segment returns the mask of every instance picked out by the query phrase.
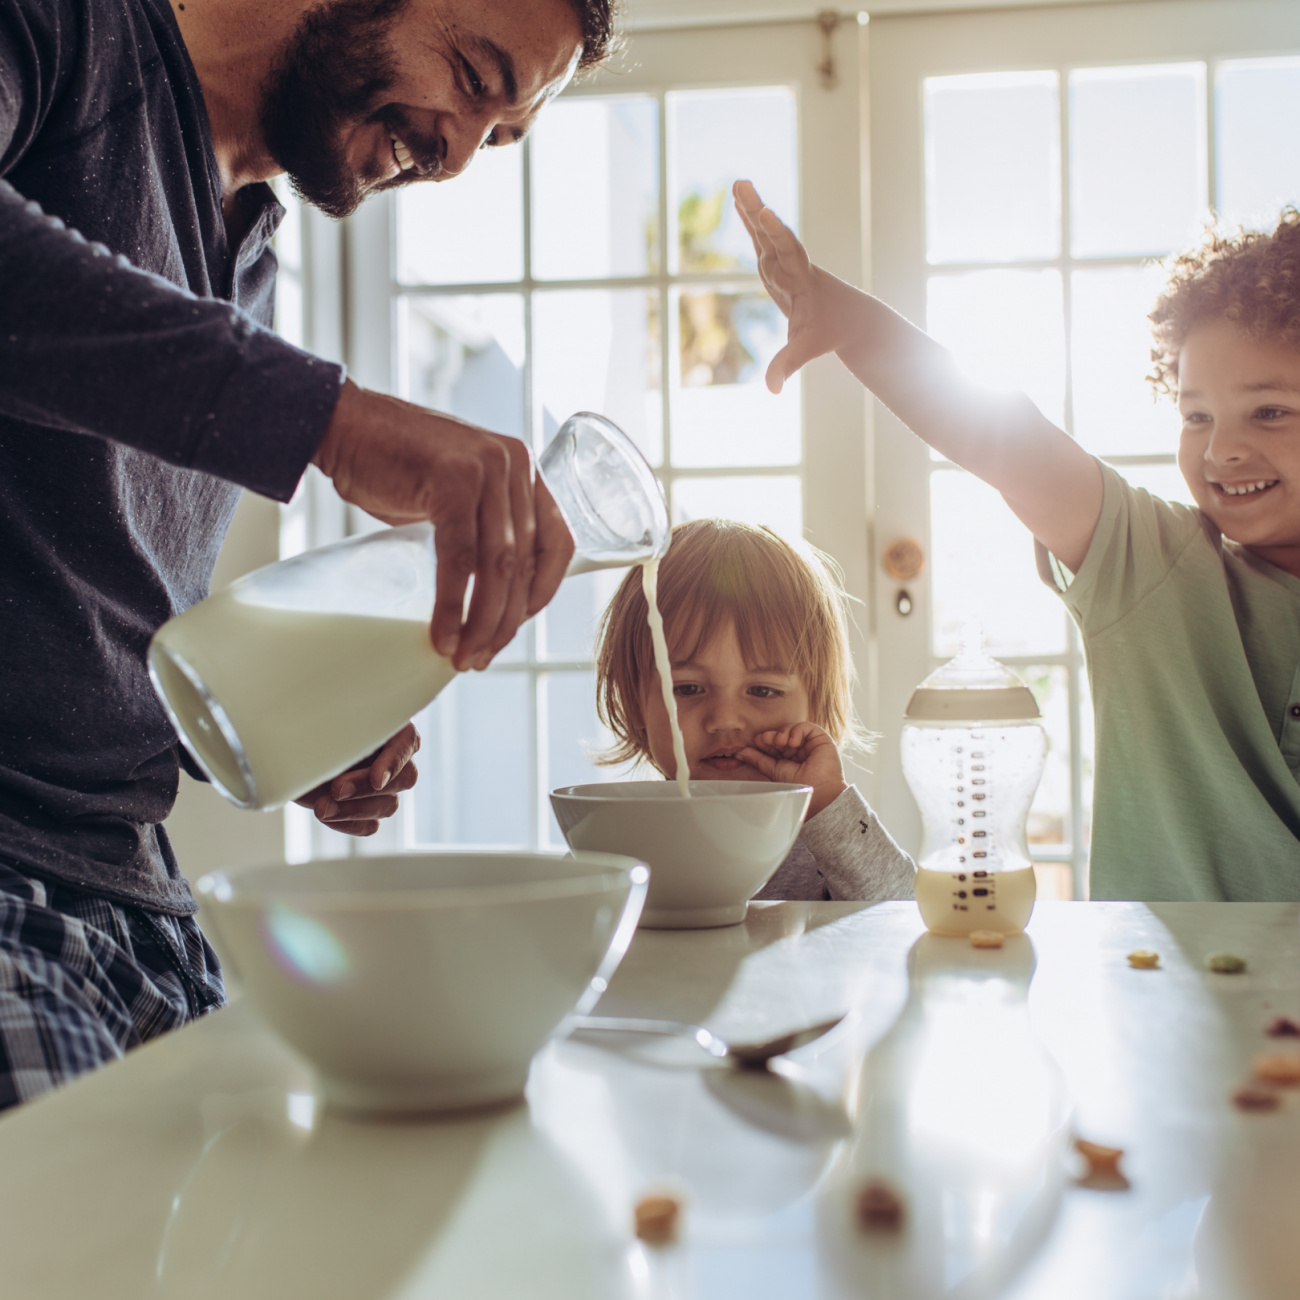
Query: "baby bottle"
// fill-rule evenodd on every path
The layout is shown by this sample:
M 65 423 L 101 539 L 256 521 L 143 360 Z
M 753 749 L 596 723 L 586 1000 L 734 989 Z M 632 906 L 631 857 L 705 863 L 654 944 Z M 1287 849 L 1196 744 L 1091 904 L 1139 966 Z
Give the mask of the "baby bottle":
M 276 808 L 337 775 L 380 746 L 435 697 L 457 674 L 450 661 L 435 653 L 429 633 L 435 594 L 435 550 L 432 524 L 421 523 L 365 534 L 267 566 L 247 575 L 161 626 L 147 652 L 151 680 L 185 745 L 218 792 L 242 808 Z M 649 466 L 625 434 L 601 416 L 581 412 L 565 422 L 540 458 L 539 471 L 568 524 L 577 548 L 567 573 L 647 562 L 666 553 L 671 533 L 662 491 Z
M 984 652 L 979 624 L 966 626 L 959 655 L 926 678 L 915 691 L 906 710 L 901 744 L 903 771 L 923 817 L 923 843 L 915 886 L 922 919 L 934 933 L 963 935 L 981 929 L 1017 934 L 1029 922 L 1035 898 L 1034 874 L 1025 839 L 1026 819 L 1046 762 L 1046 737 L 1033 695 L 1017 675 Z

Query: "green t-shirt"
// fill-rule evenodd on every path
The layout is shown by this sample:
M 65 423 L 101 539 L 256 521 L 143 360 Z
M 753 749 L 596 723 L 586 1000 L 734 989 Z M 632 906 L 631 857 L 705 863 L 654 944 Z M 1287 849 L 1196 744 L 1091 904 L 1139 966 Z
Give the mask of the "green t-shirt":
M 1095 711 L 1096 761 L 1091 858 L 1091 896 L 1095 899 L 1249 901 L 1300 900 L 1300 581 L 1227 540 L 1201 511 L 1155 498 L 1103 464 L 1104 506 L 1088 552 L 1073 580 L 1055 565 L 1056 584 L 1083 636 Z

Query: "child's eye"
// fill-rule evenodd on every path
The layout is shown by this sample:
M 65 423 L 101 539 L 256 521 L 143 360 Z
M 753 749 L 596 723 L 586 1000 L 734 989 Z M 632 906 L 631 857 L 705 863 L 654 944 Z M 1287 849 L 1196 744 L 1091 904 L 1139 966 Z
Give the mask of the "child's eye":
M 698 683 L 676 683 L 673 687 L 673 695 L 679 697 L 690 697 L 703 692 L 703 688 Z
M 761 699 L 770 699 L 781 698 L 785 693 L 773 687 L 762 685 L 754 685 L 749 688 L 749 693 L 754 696 Z
M 1210 419 L 1209 415 L 1203 412 L 1189 412 L 1182 416 L 1183 424 L 1194 424 L 1207 423 Z
M 1266 421 L 1273 421 L 1284 417 L 1289 413 L 1283 408 L 1268 406 L 1257 409 L 1255 413 L 1255 418 Z

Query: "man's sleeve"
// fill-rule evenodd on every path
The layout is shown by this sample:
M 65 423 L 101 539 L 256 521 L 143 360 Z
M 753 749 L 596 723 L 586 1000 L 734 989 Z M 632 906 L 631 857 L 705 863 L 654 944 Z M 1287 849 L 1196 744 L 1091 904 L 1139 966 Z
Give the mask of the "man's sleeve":
M 176 465 L 210 473 L 279 500 L 288 500 L 321 439 L 338 398 L 343 370 L 291 346 L 225 302 L 197 297 L 78 236 L 0 179 L 0 413 L 13 418 L 123 442 Z M 22 4 L 7 8 L 0 26 L 0 175 L 11 166 L 39 129 L 45 108 L 59 90 L 64 49 L 71 36 L 60 28 L 74 21 L 69 5 Z
M 212 474 L 279 500 L 288 500 L 315 451 L 337 403 L 343 371 L 288 344 L 224 301 L 198 298 L 87 241 L 0 181 L 0 404 L 0 413 L 24 421 L 95 435 L 136 447 L 172 464 Z

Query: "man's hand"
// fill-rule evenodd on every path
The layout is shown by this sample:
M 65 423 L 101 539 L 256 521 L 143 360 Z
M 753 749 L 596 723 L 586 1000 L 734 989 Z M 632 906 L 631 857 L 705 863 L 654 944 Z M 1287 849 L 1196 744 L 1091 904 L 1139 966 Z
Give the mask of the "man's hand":
M 342 774 L 297 799 L 297 804 L 312 808 L 320 821 L 331 829 L 347 834 L 368 836 L 378 832 L 380 820 L 391 816 L 398 808 L 398 794 L 413 787 L 418 779 L 418 771 L 412 760 L 422 741 L 414 725 L 409 723 L 378 751 L 355 769 Z
M 394 526 L 428 519 L 435 526 L 437 585 L 431 632 L 434 647 L 461 669 L 484 668 L 510 641 L 521 622 L 546 606 L 563 578 L 574 548 L 566 523 L 534 468 L 529 450 L 517 439 L 494 434 L 392 397 L 368 391 L 346 381 L 330 425 L 313 461 L 333 482 L 341 497 Z M 464 600 L 471 575 L 474 579 L 473 596 L 462 626 Z
M 771 209 L 765 207 L 751 182 L 743 180 L 735 183 L 733 190 L 737 211 L 749 232 L 758 258 L 758 272 L 771 297 L 789 321 L 787 345 L 772 359 L 766 374 L 767 387 L 774 393 L 780 392 L 786 380 L 814 358 L 837 350 L 853 338 L 854 320 L 843 299 L 854 295 L 852 288 L 812 263 L 803 245 Z
M 831 803 L 847 788 L 837 747 L 825 730 L 810 722 L 802 722 L 782 729 L 762 733 L 754 737 L 752 745 L 739 751 L 736 756 L 774 782 L 811 785 L 814 792 L 804 819 L 811 819 Z

